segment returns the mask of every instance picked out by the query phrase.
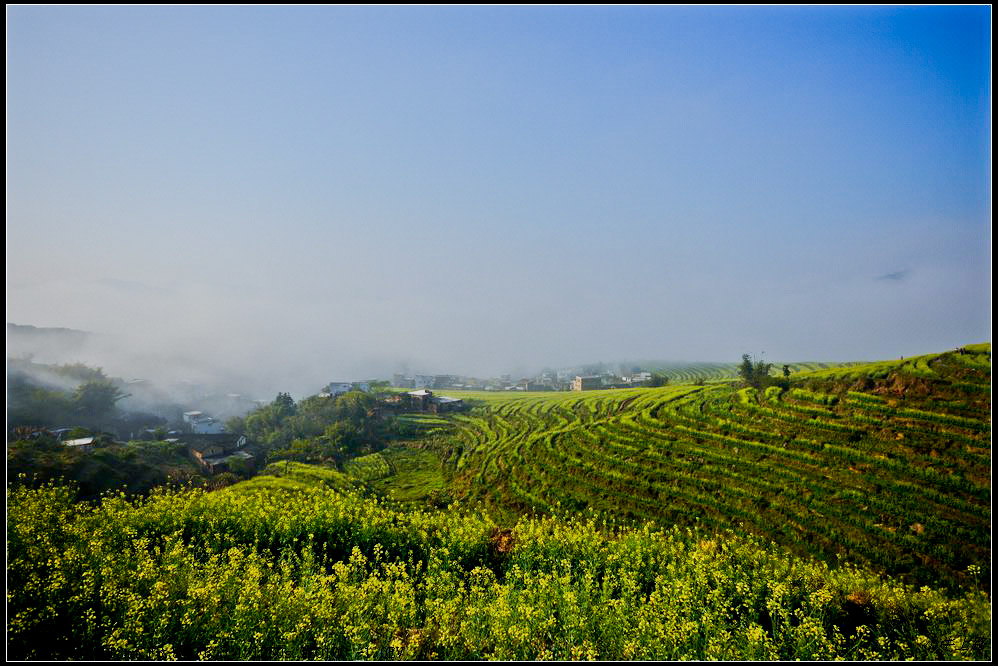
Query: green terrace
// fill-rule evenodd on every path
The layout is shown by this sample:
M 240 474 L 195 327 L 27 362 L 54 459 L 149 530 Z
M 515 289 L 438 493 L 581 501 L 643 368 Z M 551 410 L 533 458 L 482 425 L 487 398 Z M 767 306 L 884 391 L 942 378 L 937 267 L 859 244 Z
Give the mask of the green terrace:
M 990 397 L 990 345 L 985 343 L 942 354 L 818 370 L 797 375 L 790 390 L 741 388 L 732 382 L 566 393 L 452 392 L 475 409 L 437 419 L 438 433 L 447 433 L 439 420 L 452 424 L 449 435 L 435 439 L 438 451 L 453 464 L 455 494 L 509 520 L 520 514 L 550 514 L 561 509 L 593 510 L 637 523 L 692 525 L 758 535 L 796 551 L 835 562 L 842 558 L 920 582 L 960 584 L 969 565 L 990 569 Z

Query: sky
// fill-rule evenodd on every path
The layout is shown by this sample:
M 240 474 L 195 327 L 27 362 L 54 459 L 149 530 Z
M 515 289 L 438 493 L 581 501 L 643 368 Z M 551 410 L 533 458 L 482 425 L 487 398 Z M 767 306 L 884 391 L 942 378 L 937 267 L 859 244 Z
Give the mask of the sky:
M 777 361 L 882 359 L 941 351 L 991 337 L 991 7 L 669 7 L 7 6 L 7 322 L 73 328 L 113 336 L 123 358 L 187 359 L 191 364 L 252 378 L 263 391 L 315 392 L 324 383 L 410 372 L 486 375 L 627 359 L 736 361 L 747 351 Z

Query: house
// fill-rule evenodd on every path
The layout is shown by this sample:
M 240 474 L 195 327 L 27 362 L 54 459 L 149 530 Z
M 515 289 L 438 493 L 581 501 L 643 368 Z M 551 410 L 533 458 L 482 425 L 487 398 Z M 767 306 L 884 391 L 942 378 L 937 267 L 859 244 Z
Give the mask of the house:
M 419 389 L 421 390 L 411 391 L 406 394 L 409 398 L 409 404 L 412 409 L 419 411 L 429 411 L 429 409 L 433 395 L 432 391 L 425 389 Z
M 643 371 L 632 374 L 629 378 L 625 378 L 631 386 L 647 386 L 651 384 L 652 380 L 652 372 Z
M 522 390 L 527 391 L 547 391 L 552 390 L 552 385 L 534 380 L 525 379 L 521 381 Z
M 430 375 L 414 375 L 412 384 L 414 388 L 432 388 L 434 385 L 435 377 Z
M 571 390 L 576 391 L 593 390 L 602 388 L 602 378 L 597 375 L 590 375 L 586 376 L 576 376 L 574 380 L 571 383 Z
M 453 388 L 459 381 L 459 377 L 452 375 L 435 375 L 433 379 L 433 388 Z
M 462 399 L 445 396 L 437 396 L 431 402 L 430 412 L 439 413 L 454 411 L 459 411 L 465 408 L 465 405 Z
M 253 455 L 243 449 L 248 441 L 244 435 L 224 434 L 197 434 L 184 436 L 181 441 L 186 444 L 191 455 L 199 464 L 209 472 L 213 474 L 227 469 L 230 459 L 253 460 Z
M 352 391 L 358 390 L 366 393 L 370 391 L 370 386 L 369 382 L 331 382 L 326 386 L 324 390 L 320 395 L 324 397 L 334 397 Z
M 68 440 L 63 441 L 63 444 L 74 449 L 86 452 L 92 451 L 94 447 L 95 438 L 94 436 Z
M 223 434 L 225 430 L 224 423 L 206 415 L 200 411 L 190 411 L 183 414 L 183 421 L 190 426 L 191 430 L 194 434 Z
M 435 396 L 432 391 L 425 389 L 412 391 L 405 394 L 408 400 L 408 408 L 413 411 L 436 413 L 455 411 L 461 410 L 465 408 L 464 400 L 446 396 Z

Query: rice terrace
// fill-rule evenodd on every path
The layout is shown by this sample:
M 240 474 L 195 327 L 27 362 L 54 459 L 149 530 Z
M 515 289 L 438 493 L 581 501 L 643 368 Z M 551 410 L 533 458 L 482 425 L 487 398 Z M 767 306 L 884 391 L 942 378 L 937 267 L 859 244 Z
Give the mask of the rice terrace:
M 868 563 L 919 582 L 957 582 L 969 565 L 990 567 L 990 345 L 977 345 L 958 353 L 800 374 L 793 389 L 738 387 L 729 382 L 619 391 L 593 391 L 580 396 L 525 395 L 511 398 L 469 393 L 487 405 L 480 414 L 454 417 L 454 441 L 459 442 L 456 481 L 465 496 L 521 512 L 595 509 L 638 521 L 697 524 L 712 529 L 742 528 L 797 550 Z

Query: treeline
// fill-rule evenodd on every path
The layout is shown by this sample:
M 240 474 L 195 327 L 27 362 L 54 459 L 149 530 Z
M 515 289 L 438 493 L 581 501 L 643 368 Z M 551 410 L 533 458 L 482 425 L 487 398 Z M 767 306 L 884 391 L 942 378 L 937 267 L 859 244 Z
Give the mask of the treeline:
M 95 431 L 110 431 L 119 436 L 127 436 L 132 431 L 139 428 L 165 424 L 166 420 L 156 415 L 136 412 L 127 413 L 118 408 L 118 403 L 128 396 L 118 382 L 105 375 L 102 369 L 89 367 L 83 364 L 47 365 L 21 360 L 8 360 L 7 395 L 7 421 L 8 435 L 33 429 L 76 426 Z
M 200 486 L 211 483 L 202 473 L 197 463 L 190 457 L 184 444 L 178 442 L 148 441 L 116 442 L 104 439 L 94 450 L 84 451 L 79 447 L 70 447 L 48 435 L 40 434 L 34 437 L 9 441 L 7 447 L 7 474 L 9 479 L 19 479 L 19 483 L 30 486 L 38 486 L 55 481 L 71 481 L 79 500 L 96 500 L 104 493 L 121 490 L 133 494 L 145 495 L 157 487 L 168 485 Z
M 790 365 L 782 365 L 782 378 L 778 378 L 771 375 L 773 364 L 760 360 L 753 363 L 749 354 L 743 354 L 742 361 L 738 367 L 738 374 L 748 385 L 758 389 L 764 389 L 774 385 L 784 389 L 789 388 L 789 378 L 791 374 Z

